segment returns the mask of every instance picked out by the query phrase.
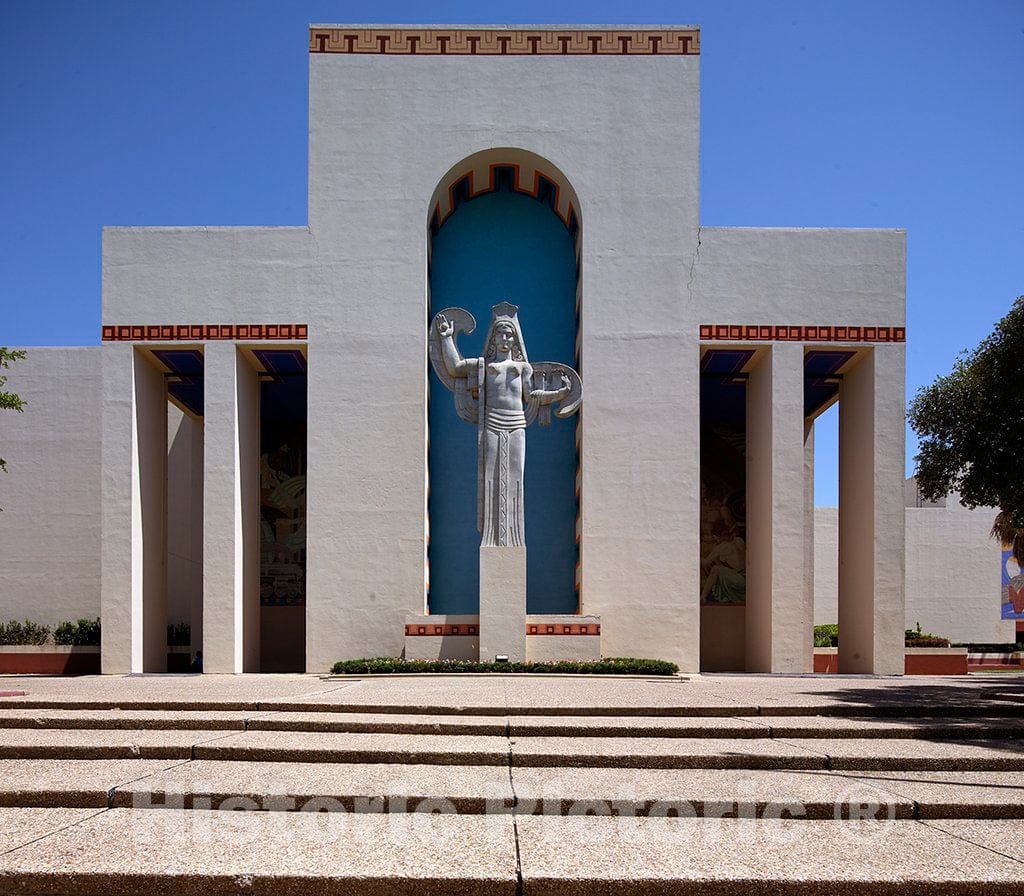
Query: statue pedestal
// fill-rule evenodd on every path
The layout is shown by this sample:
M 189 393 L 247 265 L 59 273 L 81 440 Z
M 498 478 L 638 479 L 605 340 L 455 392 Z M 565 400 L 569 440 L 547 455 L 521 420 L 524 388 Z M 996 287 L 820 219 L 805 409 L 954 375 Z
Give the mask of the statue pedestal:
M 481 662 L 493 662 L 498 655 L 507 656 L 510 662 L 523 662 L 526 658 L 526 547 L 480 546 L 480 569 L 479 658 Z

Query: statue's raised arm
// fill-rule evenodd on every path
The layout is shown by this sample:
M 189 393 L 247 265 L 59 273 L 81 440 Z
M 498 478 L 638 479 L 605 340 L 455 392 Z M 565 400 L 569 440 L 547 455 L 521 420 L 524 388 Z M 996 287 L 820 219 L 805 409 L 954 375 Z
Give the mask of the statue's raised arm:
M 466 422 L 476 424 L 479 418 L 479 358 L 463 358 L 456 344 L 456 336 L 460 333 L 472 334 L 477 326 L 475 320 L 469 312 L 460 308 L 446 308 L 433 317 L 428 336 L 428 352 L 431 364 L 438 377 L 455 398 L 455 405 L 460 418 Z
M 434 323 L 440 343 L 442 359 L 450 377 L 468 377 L 475 369 L 477 359 L 463 359 L 455 343 L 455 325 L 446 315 L 444 311 L 436 316 Z M 469 312 L 463 312 L 469 319 L 465 332 L 471 333 L 475 327 L 475 322 Z

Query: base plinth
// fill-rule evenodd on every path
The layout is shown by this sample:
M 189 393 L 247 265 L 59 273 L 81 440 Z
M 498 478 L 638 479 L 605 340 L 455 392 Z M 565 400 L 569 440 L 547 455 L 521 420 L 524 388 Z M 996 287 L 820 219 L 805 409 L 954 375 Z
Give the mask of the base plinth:
M 507 656 L 510 662 L 522 662 L 526 660 L 526 547 L 496 547 L 480 546 L 480 618 L 479 657 L 481 662 L 493 662 L 498 655 Z

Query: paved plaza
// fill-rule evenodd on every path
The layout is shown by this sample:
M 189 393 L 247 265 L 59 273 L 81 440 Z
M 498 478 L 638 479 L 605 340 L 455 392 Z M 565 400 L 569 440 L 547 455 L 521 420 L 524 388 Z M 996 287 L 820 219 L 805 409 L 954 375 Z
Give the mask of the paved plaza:
M 706 676 L 666 678 L 527 676 L 393 676 L 363 679 L 305 675 L 204 676 L 0 677 L 0 889 L 0 893 L 509 893 L 1019 893 L 1024 874 L 1024 675 L 937 678 Z

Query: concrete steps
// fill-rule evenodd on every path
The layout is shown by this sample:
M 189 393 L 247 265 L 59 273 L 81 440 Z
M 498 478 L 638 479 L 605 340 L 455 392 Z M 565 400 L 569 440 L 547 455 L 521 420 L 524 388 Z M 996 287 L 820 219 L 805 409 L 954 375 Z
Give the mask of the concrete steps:
M 1019 896 L 1024 854 L 1007 823 L 975 820 L 935 822 L 850 822 L 786 820 L 757 821 L 674 818 L 532 817 L 407 814 L 403 815 L 59 809 L 0 809 L 1 843 L 9 850 L 0 856 L 0 877 L 15 893 L 102 896 L 112 893 L 157 894 L 345 894 L 570 894 L 587 893 L 648 894 L 945 894 Z
M 47 707 L 26 706 L 27 698 L 0 700 L 0 893 L 103 894 L 456 893 L 697 893 L 706 894 L 853 893 L 1021 893 L 1024 874 L 1024 726 L 1016 699 L 978 701 L 977 710 L 1000 702 L 1007 712 L 952 712 L 964 699 L 946 700 L 933 715 L 914 715 L 905 696 L 880 702 L 878 713 L 854 700 L 841 706 L 790 699 L 750 707 L 741 699 L 670 705 L 662 683 L 621 704 L 552 711 L 528 712 L 517 682 L 503 703 L 490 682 L 476 701 L 428 704 L 434 712 L 410 712 L 399 688 L 345 703 L 342 692 L 226 700 L 212 689 L 194 704 L 171 698 L 46 698 Z
M 0 711 L 0 729 L 228 730 L 461 735 L 560 737 L 647 737 L 685 738 L 706 737 L 755 738 L 896 738 L 976 740 L 995 739 L 1024 739 L 1024 718 L 992 717 L 957 718 L 841 716 L 835 715 L 661 716 L 490 715 L 369 713 L 337 711 L 325 708 L 319 711 L 209 710 L 50 708 L 6 708 Z
M 825 737 L 821 728 L 813 738 L 759 736 L 649 737 L 560 736 L 403 734 L 383 731 L 365 732 L 187 729 L 91 729 L 75 728 L 0 728 L 0 760 L 152 759 L 314 763 L 386 763 L 440 765 L 495 765 L 515 768 L 560 767 L 695 769 L 750 769 L 910 771 L 1012 771 L 1024 766 L 1024 740 L 856 737 L 848 736 Z
M 498 766 L 437 766 L 392 764 L 227 762 L 203 760 L 170 764 L 164 760 L 72 760 L 58 764 L 44 760 L 0 761 L 0 807 L 72 807 L 162 809 L 218 808 L 263 811 L 431 812 L 467 814 L 584 815 L 774 818 L 964 818 L 1011 819 L 1024 817 L 1024 773 L 946 772 L 908 775 L 894 773 L 707 769 L 694 770 L 567 768 L 509 770 Z

